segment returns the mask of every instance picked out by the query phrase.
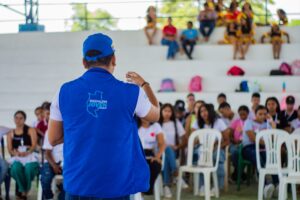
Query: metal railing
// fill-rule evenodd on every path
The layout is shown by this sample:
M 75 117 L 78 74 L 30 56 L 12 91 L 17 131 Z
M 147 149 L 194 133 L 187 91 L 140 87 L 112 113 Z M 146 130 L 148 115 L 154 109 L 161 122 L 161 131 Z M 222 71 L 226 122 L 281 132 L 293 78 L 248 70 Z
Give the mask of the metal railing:
M 131 1 L 124 1 L 120 0 L 115 2 L 108 1 L 100 2 L 94 2 L 86 1 L 82 3 L 67 3 L 57 2 L 41 3 L 39 4 L 40 10 L 40 15 L 42 12 L 42 10 L 50 9 L 54 9 L 60 7 L 65 7 L 71 10 L 73 6 L 80 4 L 84 6 L 84 13 L 85 13 L 83 17 L 75 17 L 69 16 L 63 17 L 50 17 L 52 18 L 39 17 L 39 21 L 42 25 L 45 22 L 61 23 L 65 24 L 64 31 L 70 31 L 72 25 L 75 21 L 79 21 L 83 22 L 85 30 L 89 30 L 89 24 L 92 22 L 99 21 L 112 20 L 116 22 L 125 21 L 134 21 L 138 24 L 135 29 L 142 29 L 145 23 L 145 17 L 146 9 L 144 12 L 144 16 L 113 16 L 109 18 L 95 17 L 89 17 L 88 14 L 90 6 L 101 8 L 106 5 L 111 5 L 112 7 L 119 6 L 130 5 L 134 6 L 142 4 L 147 5 L 153 5 L 160 8 L 165 1 L 161 0 L 149 1 L 151 0 Z M 256 16 L 260 17 L 264 17 L 264 24 L 267 24 L 271 21 L 269 20 L 278 14 L 274 13 L 270 13 L 268 7 L 268 0 L 264 0 L 263 2 L 265 9 L 265 13 L 257 14 L 256 12 Z M 172 13 L 169 13 L 169 17 L 170 16 L 175 19 L 184 19 L 193 21 L 197 19 L 197 15 L 172 15 Z M 25 20 L 21 18 L 11 19 L 2 19 L 0 14 L 0 24 L 3 23 L 9 24 L 13 23 L 17 25 L 16 23 L 24 23 Z M 189 3 L 193 2 L 198 10 L 202 9 L 202 5 L 205 0 L 197 0 L 193 1 L 189 0 L 182 0 L 181 3 Z M 11 3 L 6 5 L 16 10 L 23 10 L 24 4 L 15 3 L 17 4 Z M 300 18 L 300 13 L 287 13 L 288 16 L 295 16 Z M 158 19 L 163 19 L 168 16 L 158 14 Z M 55 16 L 55 11 L 53 15 Z M 115 27 L 111 29 L 116 29 Z

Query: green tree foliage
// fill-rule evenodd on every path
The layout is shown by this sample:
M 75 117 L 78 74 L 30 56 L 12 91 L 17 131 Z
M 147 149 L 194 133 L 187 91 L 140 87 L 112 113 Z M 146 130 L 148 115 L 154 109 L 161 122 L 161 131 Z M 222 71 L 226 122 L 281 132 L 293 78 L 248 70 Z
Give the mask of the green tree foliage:
M 85 4 L 74 4 L 72 8 L 74 12 L 73 17 L 72 15 L 73 20 L 72 31 L 93 30 L 109 30 L 116 27 L 117 22 L 116 18 L 114 20 L 112 15 L 106 11 L 101 9 L 98 9 L 93 12 L 92 12 L 87 9 L 86 10 Z M 86 22 L 86 18 L 88 19 Z
M 165 17 L 170 16 L 174 17 L 173 18 L 173 23 L 179 28 L 184 28 L 186 27 L 186 23 L 189 19 L 190 20 L 194 22 L 197 22 L 197 17 L 199 13 L 199 8 L 202 9 L 204 4 L 205 0 L 163 0 L 163 1 L 159 10 L 159 15 L 164 18 L 159 20 L 160 24 L 164 24 L 167 22 L 166 21 Z M 264 24 L 265 22 L 265 0 L 250 0 L 247 2 L 250 2 L 254 11 L 256 15 L 254 21 L 257 23 Z M 224 3 L 228 8 L 231 1 L 232 0 L 224 0 Z M 274 0 L 268 0 L 268 4 L 271 5 L 275 4 Z M 272 16 L 268 16 L 268 22 L 272 21 Z M 240 8 L 246 0 L 242 1 L 237 1 L 240 2 Z M 268 11 L 268 15 L 270 15 L 270 11 Z

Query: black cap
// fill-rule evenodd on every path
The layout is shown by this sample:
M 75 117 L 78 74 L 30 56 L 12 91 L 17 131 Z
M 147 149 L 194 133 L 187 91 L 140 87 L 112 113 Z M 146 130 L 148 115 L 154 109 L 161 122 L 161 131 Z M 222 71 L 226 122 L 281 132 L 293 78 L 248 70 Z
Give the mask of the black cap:
M 175 103 L 174 108 L 175 106 L 175 110 L 180 111 L 185 111 L 185 102 L 182 100 L 177 100 Z
M 292 96 L 287 96 L 286 100 L 286 104 L 295 104 L 295 98 Z

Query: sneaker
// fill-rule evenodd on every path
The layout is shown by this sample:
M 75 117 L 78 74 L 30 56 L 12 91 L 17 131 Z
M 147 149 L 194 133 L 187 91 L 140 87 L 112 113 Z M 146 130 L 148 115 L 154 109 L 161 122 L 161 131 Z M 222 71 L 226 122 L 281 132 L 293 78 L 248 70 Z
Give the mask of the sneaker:
M 278 198 L 279 190 L 279 185 L 277 185 L 273 194 L 273 197 L 277 199 Z
M 185 180 L 184 179 L 180 180 L 182 181 L 182 189 L 187 189 L 189 187 Z
M 172 194 L 170 188 L 167 186 L 165 186 L 164 189 L 164 197 L 167 198 L 172 198 Z
M 265 186 L 264 189 L 264 198 L 267 199 L 271 199 L 273 195 L 275 188 L 273 184 L 269 184 Z
M 200 197 L 204 197 L 205 195 L 205 187 L 203 186 L 201 186 L 199 191 L 199 195 Z M 210 196 L 215 196 L 216 192 L 215 193 L 215 188 L 212 188 L 210 192 Z

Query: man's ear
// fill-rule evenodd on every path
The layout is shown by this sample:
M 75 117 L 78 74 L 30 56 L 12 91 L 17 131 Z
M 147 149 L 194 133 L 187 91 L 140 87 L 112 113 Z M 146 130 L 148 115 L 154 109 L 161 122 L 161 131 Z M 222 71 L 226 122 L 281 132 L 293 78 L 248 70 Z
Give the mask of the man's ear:
M 112 61 L 111 61 L 113 66 L 115 67 L 116 65 L 116 56 L 114 54 L 112 57 Z
M 88 66 L 86 61 L 83 57 L 82 62 L 85 69 L 89 69 L 89 66 Z

